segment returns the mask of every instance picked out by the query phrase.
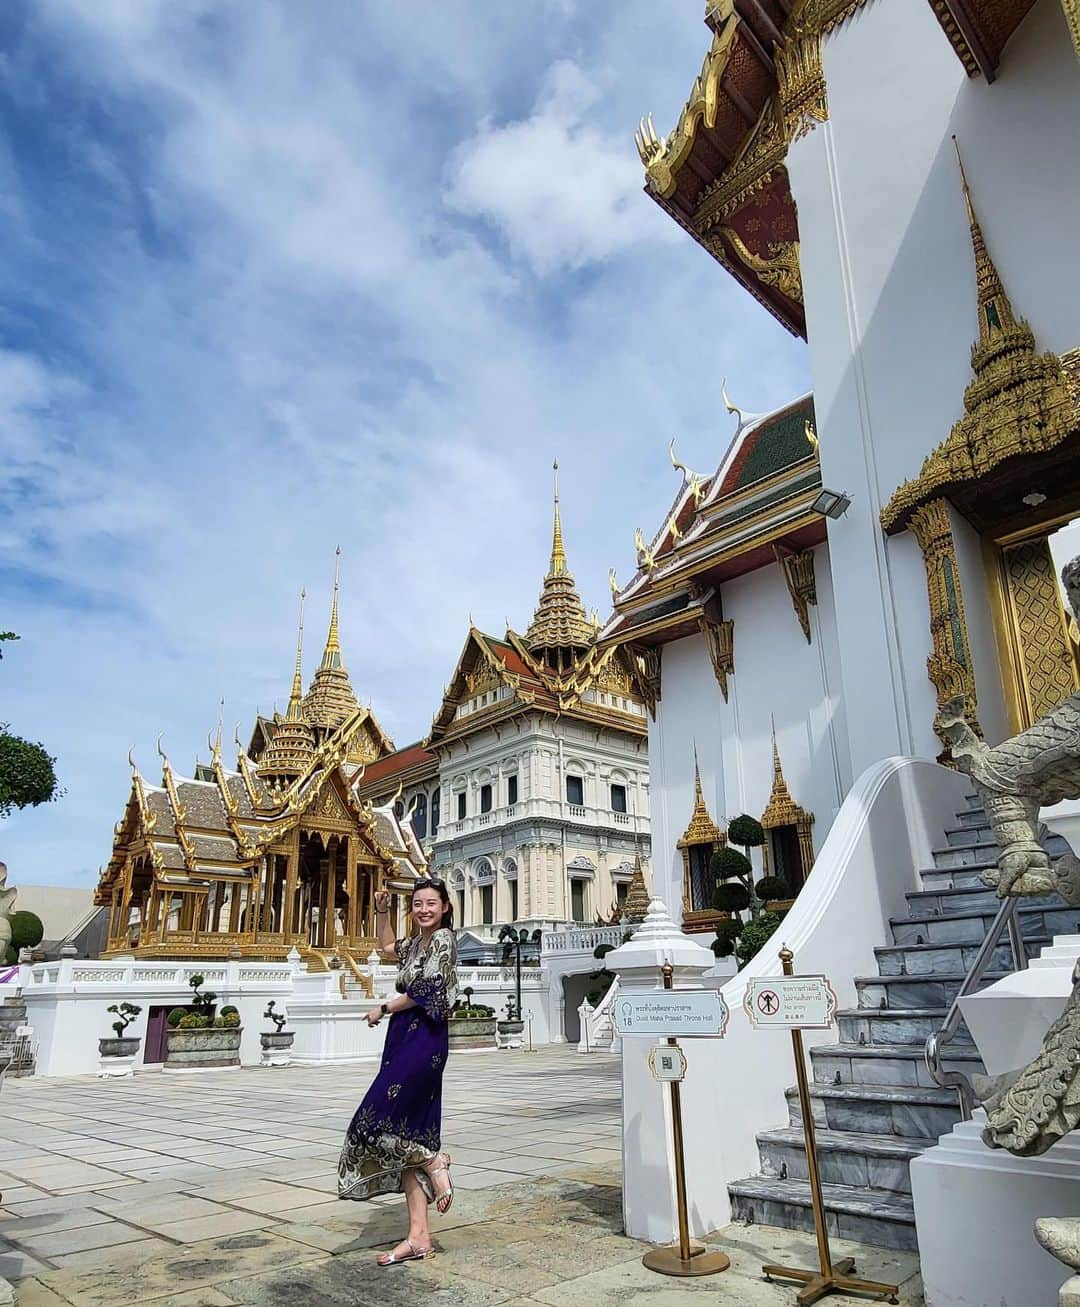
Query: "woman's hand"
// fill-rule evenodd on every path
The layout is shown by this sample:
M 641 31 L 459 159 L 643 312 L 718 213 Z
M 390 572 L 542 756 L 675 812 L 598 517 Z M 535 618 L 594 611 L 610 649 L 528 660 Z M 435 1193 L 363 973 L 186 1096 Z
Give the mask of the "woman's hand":
M 378 1026 L 383 1016 L 383 1012 L 381 1006 L 377 1006 L 369 1011 L 366 1015 L 366 1020 L 370 1027 Z
M 388 891 L 383 890 L 375 893 L 374 898 L 374 902 L 375 910 L 380 913 L 385 913 L 389 911 L 390 903 L 390 895 Z

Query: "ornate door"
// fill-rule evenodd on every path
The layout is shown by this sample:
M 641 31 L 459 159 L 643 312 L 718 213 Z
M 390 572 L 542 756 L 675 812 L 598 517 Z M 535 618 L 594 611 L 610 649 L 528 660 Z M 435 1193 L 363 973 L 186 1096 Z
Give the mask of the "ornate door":
M 1028 727 L 1080 687 L 1075 654 L 1055 568 L 1046 536 L 1040 536 L 1002 547 L 1000 557 L 1005 643 L 1009 656 L 1003 671 L 1007 699 L 1018 729 Z

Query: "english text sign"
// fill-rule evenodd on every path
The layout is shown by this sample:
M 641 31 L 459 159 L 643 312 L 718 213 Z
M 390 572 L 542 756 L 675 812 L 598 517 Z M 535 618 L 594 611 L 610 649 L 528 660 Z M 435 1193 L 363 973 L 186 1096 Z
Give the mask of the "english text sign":
M 614 1004 L 614 1025 L 620 1037 L 647 1036 L 705 1036 L 722 1037 L 726 1031 L 728 1010 L 719 993 L 713 990 L 661 990 L 652 992 L 620 994 Z
M 744 993 L 743 1006 L 755 1028 L 810 1029 L 823 1029 L 832 1026 L 838 998 L 824 975 L 805 975 L 751 979 Z

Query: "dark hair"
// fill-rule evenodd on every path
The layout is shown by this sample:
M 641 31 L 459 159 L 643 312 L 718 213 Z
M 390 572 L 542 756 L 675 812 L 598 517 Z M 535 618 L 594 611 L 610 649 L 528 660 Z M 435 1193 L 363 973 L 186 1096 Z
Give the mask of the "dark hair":
M 445 883 L 442 879 L 434 877 L 428 877 L 417 880 L 413 885 L 410 894 L 410 907 L 413 898 L 418 891 L 431 889 L 438 893 L 441 902 L 444 908 L 444 912 L 441 923 L 442 927 L 454 929 L 454 907 Z

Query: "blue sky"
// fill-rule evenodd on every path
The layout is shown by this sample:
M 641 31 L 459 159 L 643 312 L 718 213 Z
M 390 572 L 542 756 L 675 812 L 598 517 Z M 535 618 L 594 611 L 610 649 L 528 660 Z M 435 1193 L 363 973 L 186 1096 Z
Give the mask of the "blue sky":
M 188 775 L 225 698 L 226 734 L 288 695 L 298 588 L 309 588 L 306 670 L 310 675 L 325 633 L 335 545 L 343 546 L 342 639 L 354 686 L 400 745 L 425 733 L 461 647 L 470 613 L 488 631 L 526 627 L 550 549 L 550 462 L 558 455 L 569 560 L 586 603 L 607 612 L 609 566 L 625 581 L 633 570 L 633 529 L 656 527 L 676 486 L 665 446 L 702 471 L 715 466 L 733 427 L 718 398 L 722 375 L 735 401 L 754 411 L 780 404 L 809 385 L 805 352 L 644 195 L 632 130 L 650 109 L 662 131 L 673 125 L 709 42 L 699 0 L 598 5 L 557 0 L 406 4 L 382 0 L 247 3 L 242 0 L 15 0 L 0 11 L 0 563 L 0 626 L 22 634 L 0 663 L 0 718 L 55 752 L 67 797 L 0 825 L 0 851 L 13 883 L 93 884 L 128 790 L 127 748 L 153 777 L 159 731 L 177 770 Z

